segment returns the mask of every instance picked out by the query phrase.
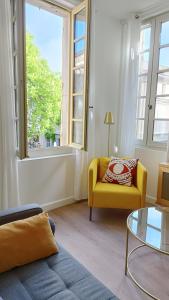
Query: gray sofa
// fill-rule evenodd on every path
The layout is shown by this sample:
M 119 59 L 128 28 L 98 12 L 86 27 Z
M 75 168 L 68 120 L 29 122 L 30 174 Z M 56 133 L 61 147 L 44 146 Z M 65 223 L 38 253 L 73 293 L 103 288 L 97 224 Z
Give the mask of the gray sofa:
M 16 268 L 10 271 L 0 274 L 0 299 L 7 300 L 79 300 L 117 300 L 117 297 L 93 276 L 78 262 L 66 251 L 60 246 L 60 250 L 59 253 L 45 259 L 39 260 L 21 267 Z M 2 212 L 0 212 L 0 225 L 10 222 L 28 217 L 42 212 L 41 208 L 34 204 L 33 205 L 23 206 L 15 210 L 14 209 Z M 51 219 L 50 222 L 53 233 L 55 226 Z M 11 256 L 12 254 L 12 248 L 11 250 Z

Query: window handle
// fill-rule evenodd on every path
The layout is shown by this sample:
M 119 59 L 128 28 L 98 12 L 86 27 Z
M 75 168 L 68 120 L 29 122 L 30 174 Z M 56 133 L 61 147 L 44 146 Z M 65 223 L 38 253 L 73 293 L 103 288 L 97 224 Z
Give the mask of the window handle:
M 151 110 L 152 109 L 152 105 L 150 103 L 148 106 L 149 110 Z

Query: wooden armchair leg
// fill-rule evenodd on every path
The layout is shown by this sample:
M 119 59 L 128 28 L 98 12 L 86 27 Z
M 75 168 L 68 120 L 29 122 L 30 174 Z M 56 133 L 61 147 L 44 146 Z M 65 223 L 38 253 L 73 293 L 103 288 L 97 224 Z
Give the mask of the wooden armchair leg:
M 92 221 L 92 207 L 90 207 L 89 217 L 89 221 Z

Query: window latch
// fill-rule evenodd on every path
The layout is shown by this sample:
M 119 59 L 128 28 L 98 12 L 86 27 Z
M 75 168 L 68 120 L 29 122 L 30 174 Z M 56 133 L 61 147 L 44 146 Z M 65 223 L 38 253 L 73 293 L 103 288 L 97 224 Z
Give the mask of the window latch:
M 149 110 L 151 110 L 152 109 L 152 105 L 150 103 L 148 106 Z

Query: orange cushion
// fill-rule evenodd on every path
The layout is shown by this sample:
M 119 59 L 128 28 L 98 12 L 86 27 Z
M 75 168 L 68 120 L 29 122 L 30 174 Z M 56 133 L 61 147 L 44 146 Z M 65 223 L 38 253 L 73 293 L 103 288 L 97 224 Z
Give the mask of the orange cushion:
M 4 272 L 13 268 L 19 266 L 32 262 L 36 260 L 44 258 L 56 253 L 58 250 L 50 227 L 47 213 L 43 213 L 38 215 L 22 220 L 17 221 L 0 226 L 0 272 Z

